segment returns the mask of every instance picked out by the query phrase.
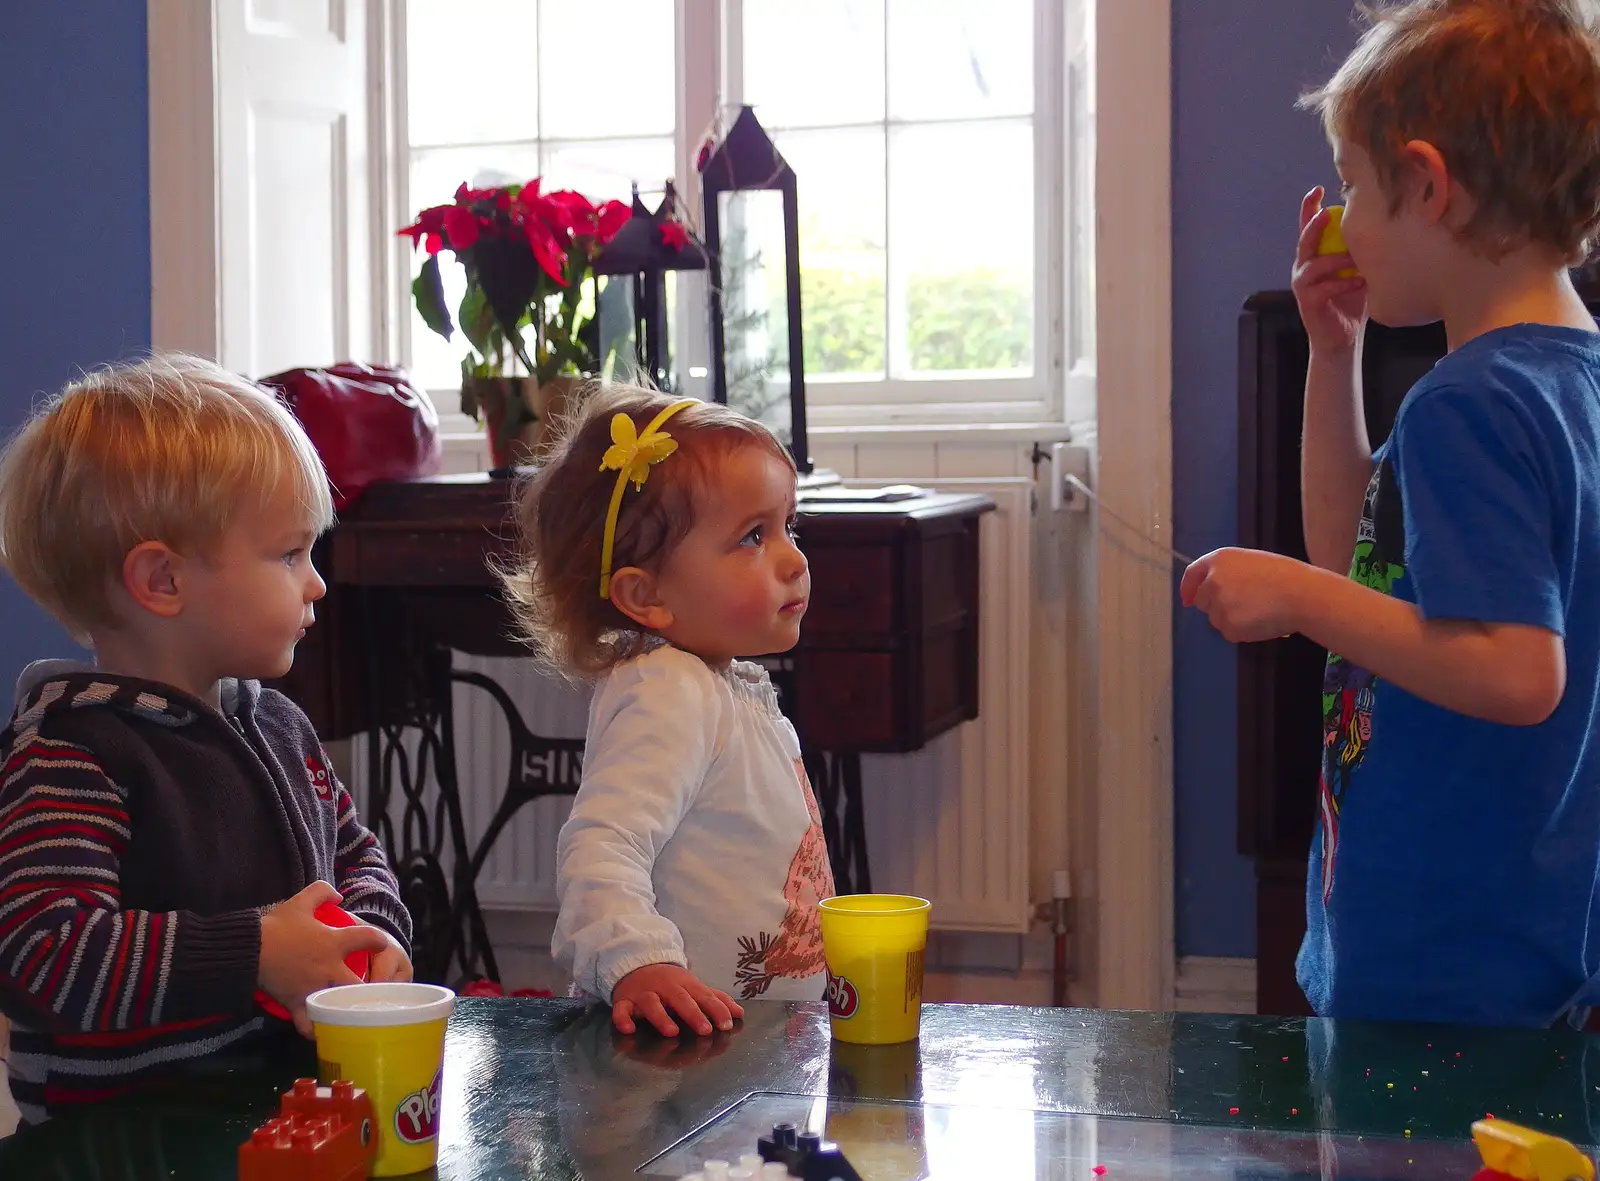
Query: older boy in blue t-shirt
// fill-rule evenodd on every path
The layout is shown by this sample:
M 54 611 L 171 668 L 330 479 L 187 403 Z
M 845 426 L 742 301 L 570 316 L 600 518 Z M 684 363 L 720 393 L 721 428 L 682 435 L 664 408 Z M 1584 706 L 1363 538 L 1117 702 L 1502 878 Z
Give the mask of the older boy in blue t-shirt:
M 1331 81 L 1304 101 L 1322 112 L 1344 188 L 1346 254 L 1317 255 L 1327 218 L 1318 188 L 1303 200 L 1293 285 L 1310 340 L 1302 477 L 1308 563 L 1232 548 L 1206 555 L 1185 572 L 1181 594 L 1233 642 L 1259 641 L 1297 631 L 1328 648 L 1320 826 L 1312 850 L 1299 982 L 1321 1016 L 1541 1026 L 1600 1004 L 1600 334 L 1567 274 L 1588 252 L 1600 223 L 1600 40 L 1577 0 L 1423 0 L 1384 7 Z M 1373 452 L 1363 422 L 1358 343 L 1366 316 L 1390 326 L 1444 321 L 1450 353 L 1407 394 L 1389 441 Z

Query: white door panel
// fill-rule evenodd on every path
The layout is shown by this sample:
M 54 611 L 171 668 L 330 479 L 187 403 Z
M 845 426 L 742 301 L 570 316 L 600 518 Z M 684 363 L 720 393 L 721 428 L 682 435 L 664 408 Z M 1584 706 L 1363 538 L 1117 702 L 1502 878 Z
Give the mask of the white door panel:
M 215 0 L 217 55 L 220 359 L 228 368 L 257 377 L 295 366 L 373 359 L 372 314 L 367 276 L 371 267 L 366 15 L 362 0 Z

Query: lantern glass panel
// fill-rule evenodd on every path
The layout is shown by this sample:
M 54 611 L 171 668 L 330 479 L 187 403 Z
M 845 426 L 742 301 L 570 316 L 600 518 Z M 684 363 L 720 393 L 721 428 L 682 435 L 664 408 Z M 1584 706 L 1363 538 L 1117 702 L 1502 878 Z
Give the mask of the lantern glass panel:
M 782 193 L 775 190 L 744 190 L 720 193 L 718 206 L 727 398 L 729 406 L 766 424 L 788 447 L 793 445 L 783 203 Z
M 600 374 L 604 380 L 632 382 L 636 379 L 638 343 L 633 293 L 634 275 L 599 276 L 597 304 L 598 309 L 599 355 Z

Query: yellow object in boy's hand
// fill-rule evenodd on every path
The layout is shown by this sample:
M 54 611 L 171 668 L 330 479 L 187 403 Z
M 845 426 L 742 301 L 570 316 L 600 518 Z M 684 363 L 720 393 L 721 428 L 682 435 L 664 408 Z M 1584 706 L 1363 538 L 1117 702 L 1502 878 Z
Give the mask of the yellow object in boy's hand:
M 1346 254 L 1348 250 L 1342 231 L 1342 220 L 1345 209 L 1341 206 L 1331 206 L 1326 209 L 1328 219 L 1323 229 L 1318 248 L 1318 255 Z M 1336 273 L 1336 277 L 1342 279 L 1358 277 L 1359 272 L 1353 268 L 1345 268 Z

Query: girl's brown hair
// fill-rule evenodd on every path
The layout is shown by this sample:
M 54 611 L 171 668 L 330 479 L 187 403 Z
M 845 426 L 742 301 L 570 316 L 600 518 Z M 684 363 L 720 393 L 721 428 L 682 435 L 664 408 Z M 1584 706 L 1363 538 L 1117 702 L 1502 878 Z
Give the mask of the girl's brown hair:
M 655 638 L 598 593 L 605 518 L 617 479 L 616 470 L 600 470 L 601 459 L 611 443 L 611 420 L 618 413 L 629 415 L 639 432 L 678 398 L 629 384 L 591 387 L 521 491 L 517 505 L 518 557 L 499 573 L 505 593 L 523 636 L 547 664 L 570 679 L 591 680 L 650 647 Z M 661 428 L 679 444 L 676 451 L 651 469 L 641 491 L 626 487 L 616 525 L 612 569 L 634 566 L 655 571 L 694 525 L 697 506 L 713 496 L 716 463 L 740 446 L 760 446 L 794 467 L 786 449 L 767 427 L 721 404 L 698 402 L 674 414 Z
M 1358 7 L 1370 25 L 1355 49 L 1327 83 L 1302 97 L 1300 105 L 1320 111 L 1327 131 L 1366 150 L 1397 209 L 1408 141 L 1430 142 L 1477 204 L 1474 214 L 1461 236 L 1493 259 L 1530 242 L 1544 245 L 1574 263 L 1582 261 L 1600 229 L 1600 47 L 1593 0 L 1373 0 Z

